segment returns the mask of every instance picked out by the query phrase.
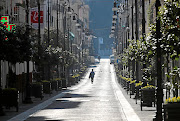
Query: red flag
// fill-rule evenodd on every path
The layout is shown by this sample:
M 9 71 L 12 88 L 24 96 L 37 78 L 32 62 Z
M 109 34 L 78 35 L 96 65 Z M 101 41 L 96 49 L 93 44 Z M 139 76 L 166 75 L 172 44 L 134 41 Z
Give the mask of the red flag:
M 31 23 L 38 23 L 38 12 L 36 11 L 31 11 Z M 43 23 L 43 11 L 40 11 L 40 23 Z

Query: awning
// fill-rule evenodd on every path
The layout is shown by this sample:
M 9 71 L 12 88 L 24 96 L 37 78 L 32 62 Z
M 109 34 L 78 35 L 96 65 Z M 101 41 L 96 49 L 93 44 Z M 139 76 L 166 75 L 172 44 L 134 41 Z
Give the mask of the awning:
M 76 36 L 71 32 L 69 32 L 70 36 L 74 38 Z

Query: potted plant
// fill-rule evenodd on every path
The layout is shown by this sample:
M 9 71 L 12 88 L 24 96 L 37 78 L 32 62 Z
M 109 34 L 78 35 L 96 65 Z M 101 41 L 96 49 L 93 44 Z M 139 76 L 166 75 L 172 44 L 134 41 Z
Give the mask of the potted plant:
M 16 107 L 16 111 L 18 112 L 19 108 L 18 103 L 19 105 L 19 91 L 15 88 L 5 88 L 7 89 L 3 89 L 2 92 L 2 105 L 6 107 L 6 108 L 15 107 Z
M 180 111 L 180 97 L 172 97 L 174 98 L 170 98 L 166 99 L 164 106 L 163 104 L 164 112 L 164 121 L 179 121 L 180 117 L 179 113 Z
M 62 90 L 62 80 L 59 78 L 57 78 L 58 80 L 57 79 L 58 83 L 58 90 Z
M 52 93 L 51 90 L 51 85 L 50 81 L 44 80 L 42 81 L 43 85 L 43 92 L 46 94 L 51 94 Z
M 141 87 L 141 112 L 142 110 L 142 106 L 145 106 L 152 107 L 152 103 L 153 101 L 155 106 L 155 86 L 149 85 L 148 85 L 144 87 Z
M 121 84 L 125 89 L 126 87 L 126 82 L 125 77 L 124 77 L 121 75 L 119 75 Z
M 51 80 L 51 84 L 52 90 L 58 91 L 58 81 L 57 80 L 53 80 L 52 82 Z
M 75 78 L 77 84 L 80 79 L 80 75 L 78 74 L 77 74 L 76 73 Z
M 62 80 L 62 88 L 67 88 L 67 80 L 64 78 L 60 79 Z
M 130 81 L 130 99 L 132 94 L 133 96 L 135 92 L 135 84 L 136 80 L 132 80 L 134 81 Z
M 127 94 L 130 89 L 130 82 L 133 80 L 130 78 L 126 78 L 126 82 Z
M 83 72 L 81 70 L 79 73 L 80 77 L 84 76 L 83 75 Z
M 43 96 L 44 98 L 43 93 L 43 87 L 42 83 L 38 82 L 34 83 L 32 83 L 32 96 L 34 96 L 36 98 L 41 98 L 42 101 Z
M 74 74 L 72 77 L 71 75 L 71 84 L 74 85 L 76 81 L 76 78 Z
M 56 78 L 53 80 L 57 81 L 58 85 L 57 86 L 58 90 L 61 90 L 62 88 L 62 82 L 61 78 Z
M 140 94 L 139 92 L 143 83 L 140 81 L 137 83 L 135 83 L 135 93 L 136 105 L 137 103 L 137 99 L 141 98 L 140 97 L 139 93 Z

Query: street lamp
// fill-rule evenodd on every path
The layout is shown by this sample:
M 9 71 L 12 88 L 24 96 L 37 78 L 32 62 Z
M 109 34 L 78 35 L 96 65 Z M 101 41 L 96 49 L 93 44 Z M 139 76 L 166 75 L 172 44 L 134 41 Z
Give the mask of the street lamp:
M 113 6 L 112 11 L 117 11 L 118 9 L 116 4 L 117 4 L 115 0 L 114 3 L 114 8 Z
M 66 56 L 66 46 L 65 40 L 67 37 L 66 38 L 67 34 L 66 36 L 67 22 L 67 14 L 70 15 L 71 13 L 71 9 L 69 5 L 67 10 L 65 7 L 68 5 L 65 1 L 65 3 L 63 3 L 63 14 L 62 18 L 63 22 L 63 32 L 64 36 L 63 41 L 63 48 L 64 56 Z M 67 82 L 65 78 L 66 78 L 66 68 L 64 64 L 62 67 L 63 68 L 62 71 L 63 69 L 62 78 L 64 78 L 64 80 L 62 82 L 62 86 L 63 88 L 67 88 Z M 69 27 L 68 29 L 68 38 L 69 36 Z M 66 61 L 64 57 L 63 59 L 66 64 Z M 68 48 L 67 49 L 69 49 L 69 45 L 68 43 Z M 68 1 L 68 2 L 70 6 L 69 0 Z
M 26 83 L 26 96 L 24 101 L 23 102 L 28 104 L 29 103 L 33 103 L 31 99 L 30 85 L 29 74 L 29 60 L 27 57 L 27 68 Z M 26 0 L 26 33 L 27 41 L 29 41 L 29 0 Z
M 73 18 L 74 22 L 75 20 L 76 22 L 75 26 L 79 28 L 81 27 L 79 27 L 80 25 L 78 14 L 73 12 L 72 14 L 74 14 Z M 76 18 L 76 16 L 77 16 L 77 17 Z
M 157 58 L 157 63 L 156 61 L 157 65 L 157 88 L 156 95 L 157 101 L 157 105 L 156 110 L 157 108 L 156 117 L 155 116 L 154 121 L 162 121 L 162 110 L 163 96 L 162 81 L 162 71 L 161 67 L 162 69 L 161 62 L 161 49 L 160 47 L 161 43 L 159 39 L 161 35 L 160 30 L 160 21 L 158 17 L 159 8 L 161 5 L 160 1 L 158 0 L 156 0 L 156 5 L 155 3 L 156 11 L 156 33 L 157 45 L 156 43 L 157 49 L 156 48 Z
M 115 26 L 112 26 L 111 29 L 115 29 Z
M 117 19 L 117 15 L 115 10 L 114 13 L 113 18 L 116 19 Z
M 112 23 L 116 24 L 114 23 L 116 23 L 116 20 L 117 19 L 113 18 Z
M 84 44 L 84 38 L 82 41 L 82 66 L 84 61 L 83 60 L 84 55 L 83 57 L 84 52 L 83 54 Z
M 81 26 L 78 26 L 77 31 L 81 31 Z
M 77 22 L 75 25 L 76 27 L 80 26 L 79 21 L 78 19 Z
M 114 33 L 116 31 L 113 29 L 112 28 L 111 33 Z
M 74 12 L 71 14 L 75 14 L 73 16 L 73 20 L 78 20 L 78 14 Z M 77 15 L 77 19 L 76 17 Z
M 72 13 L 71 11 L 71 7 L 69 5 L 67 12 L 67 14 L 71 15 Z
M 1 78 L 0 79 L 0 100 L 1 98 L 0 103 L 0 116 L 1 116 L 5 115 L 4 110 L 3 112 L 2 101 L 2 91 Z M 0 68 L 1 66 L 1 61 L 0 63 Z M 1 68 L 0 71 L 1 73 Z M 0 74 L 0 76 L 1 76 L 1 75 Z

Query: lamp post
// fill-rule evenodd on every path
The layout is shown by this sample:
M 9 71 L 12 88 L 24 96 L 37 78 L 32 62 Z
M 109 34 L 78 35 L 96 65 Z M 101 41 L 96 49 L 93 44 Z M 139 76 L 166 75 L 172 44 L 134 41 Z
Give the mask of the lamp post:
M 128 10 L 129 12 L 128 5 L 128 0 L 126 0 L 126 9 L 127 7 L 126 11 L 127 17 L 126 16 L 127 20 L 127 24 L 126 31 L 127 29 L 126 34 L 126 49 L 127 49 L 129 42 L 128 44 L 129 34 L 129 15 Z
M 82 66 L 84 62 L 84 57 L 83 59 L 84 55 L 83 57 L 84 52 L 83 54 L 84 44 L 84 39 L 82 39 Z
M 2 85 L 1 82 L 2 82 L 1 78 L 2 80 L 1 75 L 1 57 L 0 60 L 0 116 L 1 116 L 5 115 L 5 111 L 4 113 L 2 105 L 2 99 L 1 101 L 2 97 Z M 4 34 L 2 37 L 0 37 L 1 38 L 5 36 Z M 1 18 L 1 13 L 0 16 Z M 2 39 L 1 41 L 3 41 Z
M 162 121 L 162 110 L 163 96 L 162 81 L 162 72 L 161 67 L 162 69 L 161 62 L 161 49 L 160 47 L 161 43 L 159 39 L 161 35 L 160 30 L 160 21 L 158 17 L 158 15 L 159 7 L 161 6 L 160 1 L 161 0 L 156 0 L 156 5 L 155 3 L 156 11 L 156 33 L 157 45 L 156 43 L 157 49 L 156 48 L 157 58 L 157 63 L 156 61 L 157 67 L 157 88 L 156 95 L 157 101 L 157 105 L 156 110 L 157 108 L 156 116 L 154 120 L 155 121 Z
M 145 40 L 144 41 L 145 38 L 145 5 L 144 0 L 142 0 L 142 37 L 144 42 Z
M 144 0 L 142 0 L 142 35 L 143 43 L 145 40 L 145 11 Z M 145 59 L 145 57 L 143 57 L 143 62 L 144 60 L 143 65 L 143 69 L 146 68 Z M 145 74 L 147 73 L 143 72 L 145 76 Z M 141 80 L 144 82 L 144 79 Z M 146 83 L 146 82 L 145 81 L 145 83 Z
M 138 39 L 139 39 L 138 36 L 139 35 L 138 30 L 138 7 L 137 0 L 135 0 L 135 17 L 136 15 L 135 19 L 135 23 L 136 27 L 135 26 L 135 31 L 136 43 Z M 139 71 L 138 73 L 139 69 L 139 64 L 137 60 L 136 61 L 136 80 L 139 81 Z
M 79 48 L 79 72 L 80 70 L 81 62 L 82 58 L 81 58 L 80 45 Z M 81 29 L 80 23 L 78 27 L 77 25 L 77 29 L 79 37 L 78 37 L 80 41 L 81 39 L 80 33 Z
M 70 31 L 71 31 L 71 15 L 73 14 L 72 11 L 74 12 L 74 10 L 71 8 L 70 5 L 69 6 L 67 10 L 67 14 L 68 14 L 68 20 L 67 21 L 68 23 L 67 23 L 67 27 L 68 27 L 68 52 L 70 50 L 70 45 L 71 43 L 69 41 L 70 41 Z M 71 10 L 72 10 L 72 11 Z
M 6 115 L 5 114 L 2 107 L 2 100 L 0 100 L 0 116 Z M 2 90 L 1 79 L 0 77 L 0 99 L 2 99 Z M 0 61 L 0 69 L 1 67 L 1 59 Z M 0 75 L 1 73 L 1 68 L 0 70 Z M 1 74 L 0 76 L 1 77 Z
M 59 15 L 58 17 L 59 12 L 58 14 L 59 6 L 58 8 L 59 4 L 58 6 L 58 0 L 57 1 L 57 17 L 56 22 L 57 20 L 57 45 L 56 45 L 58 48 L 58 43 L 59 39 L 58 41 L 59 37 L 59 26 L 58 19 Z
M 40 46 L 40 37 L 41 39 L 40 34 L 40 2 L 41 1 L 37 0 L 38 4 L 37 2 L 38 6 L 38 48 Z M 40 49 L 38 49 L 38 50 L 39 50 Z
M 49 16 L 49 6 L 50 8 L 49 4 L 49 0 L 47 1 L 48 3 L 48 40 L 47 41 L 48 47 L 50 43 L 49 44 L 50 40 L 50 29 Z M 48 71 L 47 69 L 48 73 L 47 76 L 47 80 L 50 81 L 50 63 L 48 59 Z
M 117 5 L 118 3 L 114 0 L 114 5 L 112 9 L 113 13 L 114 11 L 113 15 L 112 26 L 113 24 L 112 28 L 111 33 L 114 33 L 115 37 L 114 36 L 115 42 L 115 48 L 117 53 L 118 47 L 117 49 L 118 45 L 118 40 L 117 35 L 118 37 L 118 30 L 117 32 L 118 29 L 118 24 L 117 24 L 116 24 L 117 20 L 117 9 L 118 11 Z M 117 25 L 117 27 L 114 26 L 116 26 Z M 116 31 L 115 32 L 115 30 L 116 30 Z
M 74 16 L 73 14 L 73 21 L 76 21 L 78 19 L 78 14 L 73 12 Z M 71 54 L 72 52 L 72 39 L 71 41 Z M 77 15 L 77 19 L 76 18 Z M 75 17 L 75 15 L 76 15 L 76 16 Z
M 2 91 L 1 78 L 1 58 L 0 60 L 0 99 L 2 99 Z M 0 100 L 0 116 L 6 115 L 5 114 L 3 110 L 2 104 L 2 100 Z M 1 18 L 1 13 L 0 16 Z M 1 37 L 0 36 L 0 38 L 1 38 Z
M 66 37 L 66 17 L 65 4 L 63 7 L 64 10 L 62 11 L 64 11 L 63 16 L 64 14 L 63 19 L 63 25 L 64 35 L 63 44 L 63 48 L 64 56 L 66 56 L 65 49 L 66 51 L 66 45 L 65 41 Z M 66 78 L 65 80 L 66 72 L 65 74 L 66 68 L 64 64 L 63 69 L 63 77 L 65 82 L 64 83 L 64 87 L 66 87 Z M 64 57 L 63 58 L 63 62 L 66 63 L 66 61 Z
M 0 100 L 0 116 L 6 115 L 5 114 L 3 110 L 2 104 L 2 100 Z M 2 91 L 1 78 L 0 79 L 0 99 L 2 99 Z M 1 67 L 1 59 L 0 61 L 0 69 Z M 0 70 L 0 75 L 1 73 L 1 68 Z
M 58 47 L 59 32 L 59 28 L 58 19 L 58 14 L 59 6 L 58 8 L 59 4 L 58 6 L 58 0 L 57 1 L 57 20 L 56 18 L 57 24 L 57 39 L 56 43 L 57 41 L 56 48 Z M 59 78 L 59 63 L 57 63 L 57 78 Z
M 68 12 L 69 12 L 71 11 L 67 11 L 65 7 L 66 6 L 67 6 L 66 2 L 64 3 L 63 4 L 63 17 L 62 15 L 63 19 L 62 17 L 63 23 L 63 32 L 64 36 L 63 41 L 63 52 L 64 52 L 63 56 L 64 54 L 63 61 L 66 65 L 67 60 L 64 58 L 66 55 L 66 39 L 68 39 L 69 33 L 69 29 L 68 32 L 68 36 L 66 35 L 67 23 L 67 16 Z M 63 65 L 62 70 L 63 70 L 62 77 L 63 78 L 64 78 L 63 82 L 62 83 L 63 88 L 67 88 L 66 73 L 66 69 L 65 65 Z M 69 45 L 68 46 L 67 50 L 68 48 L 69 50 Z M 69 44 L 69 42 L 67 43 Z M 68 8 L 69 10 L 69 7 Z
M 59 17 L 59 10 L 60 6 L 59 8 L 59 2 L 58 1 L 60 0 L 57 0 L 57 20 L 56 18 L 57 24 L 57 39 L 56 44 L 57 42 L 56 47 L 60 46 L 59 45 L 59 19 L 58 21 Z M 59 67 L 59 63 L 57 63 L 57 77 L 58 79 L 60 75 L 59 72 L 60 74 Z
M 134 39 L 134 18 L 133 14 L 134 12 L 134 8 L 133 4 L 134 4 L 133 0 L 132 0 L 131 13 L 132 20 L 130 21 L 132 21 L 131 25 L 132 23 L 131 28 L 131 35 L 132 33 L 131 38 L 133 41 Z M 135 72 L 134 74 L 135 70 L 135 60 L 132 60 L 132 76 L 134 81 L 135 77 Z M 134 53 L 134 52 L 133 51 L 133 53 Z
M 22 102 L 28 104 L 30 103 L 33 103 L 31 99 L 31 90 L 29 76 L 29 58 L 27 58 L 27 68 L 26 83 L 26 96 L 24 101 Z M 27 41 L 29 41 L 29 0 L 26 0 L 26 35 L 27 39 L 26 37 Z
M 38 71 L 42 70 L 41 69 L 40 60 L 41 55 L 40 57 L 41 54 L 40 51 L 40 43 L 41 39 L 40 30 L 40 2 L 41 1 L 37 0 L 38 10 L 38 53 L 39 57 L 38 58 Z M 38 79 L 39 82 L 41 79 Z M 41 75 L 41 73 L 39 74 Z M 40 77 L 41 77 L 42 76 L 40 76 Z

